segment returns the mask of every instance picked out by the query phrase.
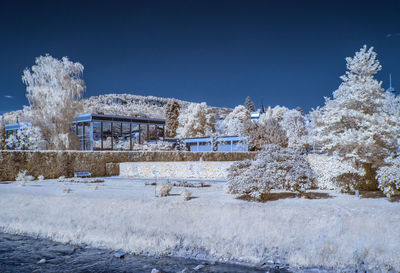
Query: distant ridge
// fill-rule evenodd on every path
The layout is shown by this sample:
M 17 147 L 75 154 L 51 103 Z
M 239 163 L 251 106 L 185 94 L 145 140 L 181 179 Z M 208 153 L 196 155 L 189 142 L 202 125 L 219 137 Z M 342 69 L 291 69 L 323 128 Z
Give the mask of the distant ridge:
M 82 100 L 83 102 L 84 112 L 89 112 L 103 114 L 137 116 L 156 118 L 164 118 L 165 114 L 165 108 L 168 102 L 171 98 L 167 98 L 151 96 L 145 96 L 129 94 L 104 94 L 106 95 L 93 96 Z M 215 114 L 216 118 L 223 118 L 233 110 L 229 108 L 213 107 L 209 106 L 211 112 Z M 175 99 L 180 105 L 182 110 L 187 108 L 190 104 L 195 103 L 176 99 Z
M 154 118 L 165 118 L 165 108 L 168 102 L 171 98 L 167 98 L 151 96 L 145 96 L 129 94 L 105 94 L 81 99 L 83 110 L 82 108 L 82 113 L 94 113 L 110 115 L 136 116 Z M 25 121 L 23 110 L 18 110 L 10 112 L 3 113 L 4 120 L 6 124 L 16 122 L 17 117 L 19 117 L 19 121 Z M 216 118 L 223 118 L 233 110 L 230 108 L 215 107 L 209 106 L 210 111 L 214 114 Z M 182 110 L 186 109 L 190 104 L 195 103 L 176 99 L 175 99 L 180 105 Z

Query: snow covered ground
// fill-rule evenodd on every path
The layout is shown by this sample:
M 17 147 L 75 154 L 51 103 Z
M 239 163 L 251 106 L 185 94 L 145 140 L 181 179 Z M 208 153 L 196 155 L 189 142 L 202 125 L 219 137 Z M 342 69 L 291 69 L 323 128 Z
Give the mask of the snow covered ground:
M 179 194 L 183 188 L 172 188 L 172 196 L 160 198 L 155 196 L 155 186 L 144 186 L 144 181 L 122 178 L 105 178 L 105 183 L 87 184 L 60 182 L 53 180 L 27 182 L 23 187 L 20 183 L 0 184 L 0 228 L 9 233 L 30 233 L 62 242 L 83 243 L 115 249 L 123 249 L 134 253 L 175 255 L 243 262 L 255 264 L 270 262 L 288 263 L 292 266 L 314 267 L 321 266 L 338 269 L 363 263 L 373 271 L 386 271 L 390 268 L 398 272 L 400 268 L 400 202 L 390 202 L 384 198 L 358 198 L 354 196 L 338 194 L 332 191 L 314 192 L 313 199 L 297 198 L 289 194 L 281 194 L 278 199 L 263 203 L 255 203 L 237 199 L 223 191 L 224 183 L 213 183 L 211 187 L 201 188 L 189 188 L 193 193 L 194 198 L 186 202 Z

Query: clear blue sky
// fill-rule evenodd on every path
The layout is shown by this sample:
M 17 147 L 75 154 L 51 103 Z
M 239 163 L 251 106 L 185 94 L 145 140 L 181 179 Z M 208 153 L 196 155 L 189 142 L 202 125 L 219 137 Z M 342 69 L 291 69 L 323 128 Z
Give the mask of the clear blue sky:
M 65 56 L 84 65 L 85 69 L 83 77 L 87 86 L 85 97 L 107 93 L 126 93 L 172 97 L 197 102 L 206 101 L 209 105 L 231 107 L 243 103 L 246 96 L 251 96 L 257 107 L 263 101 L 265 105 L 284 105 L 291 108 L 300 106 L 307 112 L 312 108 L 323 104 L 323 96 L 330 96 L 340 83 L 339 76 L 345 73 L 345 56 L 351 56 L 364 44 L 374 46 L 384 70 L 378 76 L 384 87 L 388 88 L 388 74 L 392 73 L 394 87 L 400 88 L 400 1 L 189 1 L 97 1 L 5 1 L 0 4 L 0 112 L 20 109 L 28 103 L 25 97 L 25 87 L 21 81 L 22 69 L 33 66 L 35 57 L 47 53 L 58 58 Z

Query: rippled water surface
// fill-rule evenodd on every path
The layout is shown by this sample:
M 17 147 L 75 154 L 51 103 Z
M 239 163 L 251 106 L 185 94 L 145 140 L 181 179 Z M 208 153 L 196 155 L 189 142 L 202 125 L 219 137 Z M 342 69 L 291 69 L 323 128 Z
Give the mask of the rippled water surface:
M 122 259 L 116 257 L 118 252 L 107 249 L 92 248 L 85 245 L 74 245 L 64 244 L 45 239 L 31 237 L 4 233 L 0 233 L 0 272 L 150 272 L 154 269 L 158 269 L 161 272 L 182 272 L 186 267 L 187 272 L 250 272 L 290 272 L 277 266 L 256 268 L 232 264 L 214 263 L 207 261 L 174 257 L 164 257 L 166 256 L 155 257 L 125 254 Z M 198 270 L 193 269 L 200 265 L 202 268 Z

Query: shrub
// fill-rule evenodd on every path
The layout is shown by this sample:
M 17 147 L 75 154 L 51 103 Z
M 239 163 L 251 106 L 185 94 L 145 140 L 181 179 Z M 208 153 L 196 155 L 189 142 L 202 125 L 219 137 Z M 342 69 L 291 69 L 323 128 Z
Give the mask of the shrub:
M 214 115 L 207 106 L 204 102 L 199 104 L 195 103 L 191 103 L 184 112 L 180 112 L 178 120 L 179 125 L 176 132 L 178 137 L 180 138 L 197 137 L 201 137 L 209 135 L 215 131 L 214 125 L 215 121 Z
M 247 160 L 234 163 L 229 169 L 228 178 L 227 191 L 230 193 L 246 196 L 257 200 L 261 200 L 269 194 L 271 190 L 282 190 L 302 193 L 313 186 L 314 174 L 305 157 L 296 150 L 289 148 L 285 148 L 278 145 L 266 145 L 264 149 L 258 155 L 255 160 Z
M 385 161 L 388 165 L 379 168 L 377 172 L 376 178 L 379 184 L 378 186 L 381 191 L 388 197 L 390 197 L 398 193 L 400 189 L 400 157 L 396 157 L 394 158 L 390 157 L 385 159 Z
M 161 197 L 165 197 L 169 195 L 169 194 L 172 189 L 172 185 L 168 184 L 161 184 L 156 187 L 156 190 L 157 196 Z
M 183 197 L 185 201 L 187 201 L 191 199 L 192 197 L 192 192 L 186 189 L 183 189 L 181 192 L 181 194 Z
M 243 136 L 245 131 L 246 125 L 247 124 L 251 122 L 251 115 L 248 109 L 246 109 L 244 105 L 240 105 L 235 107 L 233 111 L 227 115 L 223 122 L 225 135 L 232 136 L 237 136 L 235 135 Z
M 17 175 L 15 179 L 17 181 L 32 181 L 36 178 L 30 175 L 28 175 L 28 171 L 26 170 L 22 170 L 24 171 L 20 171 Z
M 326 155 L 312 154 L 307 155 L 307 159 L 310 165 L 316 176 L 316 183 L 318 188 L 322 189 L 337 190 L 346 191 L 350 192 L 356 190 L 357 181 L 353 179 L 361 179 L 361 177 L 365 175 L 365 171 L 361 168 L 357 169 L 353 167 L 350 161 L 342 160 L 338 157 Z
M 250 122 L 245 124 L 245 135 L 247 136 L 249 144 L 249 150 L 261 150 L 265 144 L 266 145 L 275 144 L 283 147 L 287 147 L 288 143 L 288 139 L 285 131 L 280 125 L 277 119 L 271 118 L 261 122 L 256 123 Z

